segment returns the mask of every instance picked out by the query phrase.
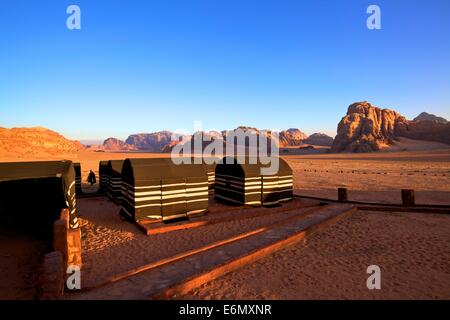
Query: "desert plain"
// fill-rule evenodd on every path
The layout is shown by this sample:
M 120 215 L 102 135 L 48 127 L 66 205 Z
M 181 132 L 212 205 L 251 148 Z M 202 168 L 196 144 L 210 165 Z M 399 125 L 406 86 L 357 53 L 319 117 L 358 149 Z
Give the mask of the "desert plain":
M 305 242 L 294 245 L 206 284 L 179 298 L 184 299 L 415 299 L 450 299 L 450 215 L 435 214 L 359 211 L 351 216 L 314 235 Z M 450 148 L 429 150 L 400 151 L 354 154 L 303 154 L 283 155 L 294 171 L 294 188 L 297 195 L 336 199 L 338 187 L 348 187 L 350 200 L 390 203 L 401 203 L 400 190 L 406 188 L 416 190 L 416 203 L 450 205 Z M 78 214 L 81 220 L 83 265 L 82 272 L 83 285 L 89 287 L 98 285 L 110 277 L 152 262 L 263 226 L 276 220 L 276 213 L 244 220 L 225 222 L 191 230 L 181 230 L 174 233 L 147 236 L 132 224 L 123 221 L 119 215 L 119 206 L 106 198 L 78 199 Z M 35 243 L 2 232 L 2 244 L 7 239 L 14 242 L 1 250 L 8 259 L 2 259 L 1 272 L 28 276 L 20 278 L 4 277 L 0 288 L 1 298 L 28 299 L 35 296 L 33 284 L 37 279 L 29 269 L 37 267 L 30 246 L 23 243 Z M 167 153 L 96 152 L 83 150 L 69 159 L 81 163 L 84 192 L 95 192 L 97 186 L 90 187 L 85 181 L 90 168 L 98 174 L 98 161 L 108 159 L 123 159 L 129 157 L 169 157 Z M 381 290 L 369 291 L 366 286 L 366 268 L 373 264 L 380 265 L 383 274 Z M 84 296 L 80 294 L 76 298 L 106 298 L 102 296 Z M 55 157 L 37 157 L 29 160 L 49 160 Z M 10 157 L 0 161 L 24 161 Z M 119 294 L 108 298 L 123 299 Z

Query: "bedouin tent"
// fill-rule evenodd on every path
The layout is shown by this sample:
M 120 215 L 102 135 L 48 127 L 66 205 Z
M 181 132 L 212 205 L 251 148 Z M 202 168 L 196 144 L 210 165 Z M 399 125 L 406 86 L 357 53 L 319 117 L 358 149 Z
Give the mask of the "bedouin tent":
M 205 164 L 205 168 L 207 173 L 208 181 L 208 186 L 209 194 L 213 194 L 214 193 L 215 177 L 215 173 L 216 163 L 212 163 L 214 164 Z
M 202 159 L 201 162 L 205 167 L 208 179 L 208 186 L 209 194 L 214 194 L 215 170 L 217 162 L 221 161 L 221 159 L 220 158 L 210 157 L 180 157 L 180 159 L 190 159 L 190 163 L 193 164 L 200 164 L 194 159 Z
M 205 165 L 201 164 L 182 164 L 178 165 L 174 164 L 170 158 L 154 158 L 150 159 L 128 159 L 124 161 L 122 172 L 122 212 L 135 221 L 154 219 L 168 220 L 187 216 L 194 214 L 205 212 L 208 210 L 208 178 L 206 172 Z
M 18 223 L 24 226 L 31 226 L 37 230 L 52 231 L 52 223 L 60 218 L 60 213 L 63 208 L 69 208 L 70 216 L 70 228 L 78 228 L 78 222 L 76 212 L 75 181 L 75 172 L 73 164 L 70 160 L 60 161 L 22 162 L 0 163 L 0 220 L 12 223 Z
M 101 190 L 105 190 L 106 192 L 107 186 L 107 178 L 108 180 L 107 171 L 107 167 L 108 161 L 100 161 L 99 164 L 99 189 Z
M 248 157 L 240 164 L 236 158 L 229 158 L 225 157 L 216 167 L 215 176 L 215 198 L 235 204 L 256 206 L 273 205 L 283 201 L 287 201 L 293 199 L 293 175 L 292 170 L 288 164 L 281 158 L 277 158 L 279 162 L 279 168 L 276 174 L 268 175 L 261 175 L 261 167 L 267 167 L 270 165 L 262 165 L 258 160 L 254 165 Z
M 75 172 L 75 184 L 76 194 L 82 194 L 82 182 L 81 171 L 81 167 L 80 163 L 73 163 Z
M 122 196 L 121 191 L 121 176 L 122 166 L 125 160 L 109 160 L 107 164 L 107 195 L 112 199 L 120 200 L 121 196 Z

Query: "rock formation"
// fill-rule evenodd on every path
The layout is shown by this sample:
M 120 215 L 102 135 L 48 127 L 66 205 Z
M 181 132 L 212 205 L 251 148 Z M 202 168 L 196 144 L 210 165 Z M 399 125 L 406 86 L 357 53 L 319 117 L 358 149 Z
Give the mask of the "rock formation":
M 280 147 L 283 147 L 298 146 L 302 145 L 304 140 L 305 140 L 309 137 L 307 135 L 298 129 L 294 128 L 291 128 L 285 131 L 281 131 L 279 134 L 279 143 Z
M 338 125 L 337 133 L 332 146 L 332 152 L 368 152 L 380 150 L 394 143 L 398 137 L 404 137 L 408 138 L 441 142 L 450 144 L 450 124 L 433 121 L 423 120 L 410 121 L 395 111 L 387 109 L 383 109 L 373 106 L 366 101 L 355 103 L 349 106 L 346 116 L 344 116 Z
M 303 143 L 311 145 L 324 146 L 328 147 L 332 146 L 333 142 L 334 139 L 331 137 L 325 134 L 321 133 L 315 133 L 311 135 L 308 138 L 303 141 Z
M 128 144 L 125 142 L 121 140 L 111 137 L 107 139 L 106 139 L 103 144 L 103 148 L 104 150 L 115 151 L 131 151 L 138 150 L 136 146 Z
M 151 152 L 161 152 L 162 149 L 171 142 L 171 138 L 174 132 L 168 131 L 161 131 L 147 134 L 135 134 L 131 135 L 127 138 L 125 142 L 129 145 L 135 146 L 139 150 L 145 150 Z
M 422 113 L 417 116 L 417 117 L 413 119 L 414 122 L 419 121 L 430 121 L 439 123 L 444 124 L 448 123 L 448 121 L 444 118 L 433 115 L 426 112 L 422 112 Z
M 22 128 L 13 128 L 9 129 L 0 127 L 0 156 L 5 157 L 30 158 L 44 158 L 57 155 L 64 156 L 70 156 L 85 148 L 78 142 L 66 139 L 66 138 L 58 133 L 42 127 Z

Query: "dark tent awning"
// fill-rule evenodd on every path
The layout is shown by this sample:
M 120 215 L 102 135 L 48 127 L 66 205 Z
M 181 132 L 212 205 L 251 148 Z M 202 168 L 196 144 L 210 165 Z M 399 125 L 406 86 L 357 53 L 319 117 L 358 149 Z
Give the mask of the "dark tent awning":
M 0 216 L 2 220 L 27 224 L 46 229 L 51 230 L 53 221 L 59 219 L 61 209 L 65 208 L 69 208 L 70 214 L 70 226 L 74 228 L 78 227 L 78 221 L 76 215 L 75 182 L 75 172 L 73 164 L 70 160 L 60 161 L 20 162 L 0 163 Z

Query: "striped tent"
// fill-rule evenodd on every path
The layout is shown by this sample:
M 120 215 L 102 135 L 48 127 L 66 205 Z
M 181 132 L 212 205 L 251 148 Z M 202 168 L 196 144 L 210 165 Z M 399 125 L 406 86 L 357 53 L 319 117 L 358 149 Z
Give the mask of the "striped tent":
M 82 182 L 81 171 L 81 167 L 80 163 L 73 163 L 75 172 L 75 180 L 76 194 L 81 194 L 83 193 L 82 188 Z
M 122 173 L 122 212 L 135 221 L 154 219 L 168 220 L 187 216 L 198 213 L 206 212 L 208 208 L 208 179 L 204 164 L 187 164 L 175 165 L 171 159 L 153 159 L 127 159 L 124 163 Z
M 208 180 L 208 186 L 209 194 L 213 194 L 214 192 L 215 179 L 215 175 L 216 163 L 212 164 L 205 164 Z
M 208 179 L 208 186 L 209 194 L 213 194 L 214 192 L 215 173 L 216 163 L 222 160 L 220 158 L 210 157 L 193 157 L 187 158 L 189 157 L 183 159 L 190 159 L 190 163 L 195 164 L 195 158 L 200 159 L 198 158 L 202 159 L 202 163 L 205 167 Z
M 60 218 L 60 213 L 63 208 L 69 208 L 70 216 L 70 228 L 78 228 L 78 221 L 76 213 L 75 180 L 75 170 L 72 162 L 67 160 L 63 161 L 20 162 L 4 163 L 0 163 L 0 220 L 14 223 L 17 222 L 23 225 L 28 225 L 39 230 L 51 232 L 52 228 L 52 223 Z
M 262 205 L 274 205 L 283 201 L 287 201 L 293 199 L 293 175 L 292 170 L 289 166 L 283 159 L 279 158 L 279 169 L 276 175 L 261 175 L 262 164 L 255 160 L 253 165 L 249 158 L 245 159 L 245 164 L 238 163 L 237 159 L 233 158 L 224 158 L 221 163 L 216 166 L 215 177 L 215 198 L 225 202 L 243 205 L 261 206 Z
M 107 194 L 109 198 L 114 199 L 120 200 L 121 196 L 122 196 L 121 191 L 121 176 L 122 166 L 125 160 L 109 160 L 107 164 L 106 173 L 107 178 L 106 189 Z
M 99 189 L 103 191 L 106 191 L 107 187 L 107 181 L 108 177 L 107 172 L 107 167 L 108 161 L 100 161 L 99 164 Z

